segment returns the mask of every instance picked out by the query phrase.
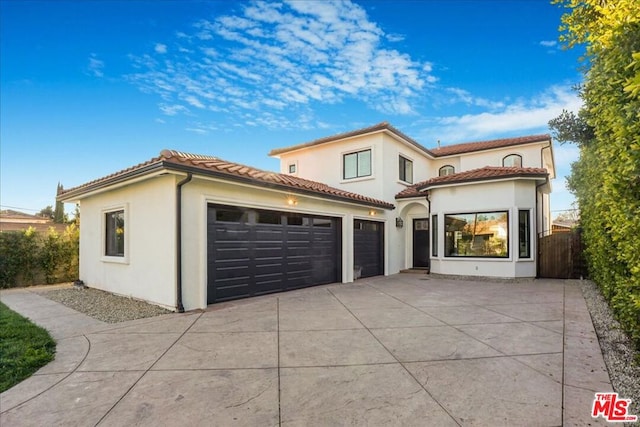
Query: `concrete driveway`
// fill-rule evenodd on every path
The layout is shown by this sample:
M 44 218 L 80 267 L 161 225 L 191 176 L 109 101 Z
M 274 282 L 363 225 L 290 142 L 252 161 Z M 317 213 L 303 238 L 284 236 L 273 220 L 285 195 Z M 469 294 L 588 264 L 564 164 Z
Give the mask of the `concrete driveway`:
M 0 395 L 0 426 L 77 425 L 81 426 L 186 425 L 251 426 L 416 425 L 545 426 L 598 424 L 589 416 L 595 391 L 612 391 L 591 320 L 577 282 L 557 280 L 539 280 L 514 283 L 441 279 L 423 275 L 401 274 L 278 294 L 211 306 L 205 311 L 169 315 L 111 325 L 90 318 L 26 290 L 2 291 L 2 302 L 50 330 L 59 342 L 56 359 L 29 379 Z

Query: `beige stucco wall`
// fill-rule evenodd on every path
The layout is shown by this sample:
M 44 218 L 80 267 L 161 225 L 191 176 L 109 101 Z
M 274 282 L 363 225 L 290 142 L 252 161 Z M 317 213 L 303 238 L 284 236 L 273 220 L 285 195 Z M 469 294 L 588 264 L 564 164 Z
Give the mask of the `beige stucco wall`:
M 81 221 L 80 232 L 80 277 L 88 286 L 122 295 L 141 299 L 173 309 L 176 301 L 175 278 L 175 177 L 170 175 L 157 177 L 85 198 L 80 200 Z M 106 211 L 125 209 L 125 257 L 104 257 L 105 244 L 104 237 Z

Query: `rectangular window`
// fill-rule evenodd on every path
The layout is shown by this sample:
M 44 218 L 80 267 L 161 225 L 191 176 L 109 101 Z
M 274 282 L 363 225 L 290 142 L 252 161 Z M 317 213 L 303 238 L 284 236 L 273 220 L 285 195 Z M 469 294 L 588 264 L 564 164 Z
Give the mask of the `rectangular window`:
M 530 210 L 519 210 L 519 221 L 518 225 L 519 235 L 519 258 L 531 258 L 530 241 Z
M 412 184 L 413 182 L 413 163 L 411 160 L 407 159 L 402 156 L 399 156 L 399 180 Z
M 278 212 L 263 210 L 256 210 L 256 223 L 261 224 L 271 224 L 278 225 L 282 223 L 282 215 Z
M 445 214 L 445 257 L 489 257 L 508 258 L 509 254 L 508 246 L 509 238 L 508 232 L 509 228 L 508 211 L 499 211 L 495 212 L 484 212 L 461 214 Z
M 295 174 L 296 172 L 296 164 L 294 163 L 290 164 L 289 163 L 288 170 L 290 174 Z
M 365 150 L 357 152 L 343 155 L 343 179 L 349 179 L 368 176 L 371 176 L 371 150 Z
M 225 222 L 229 222 L 244 223 L 248 222 L 248 216 L 246 212 L 238 208 L 228 206 L 230 207 L 216 207 L 215 211 L 216 215 L 216 221 Z
M 105 256 L 124 257 L 125 247 L 125 221 L 124 210 L 119 210 L 117 211 L 107 212 L 105 215 L 106 224 L 105 237 Z
M 432 215 L 431 220 L 432 218 L 432 256 L 437 258 L 438 254 L 438 226 L 437 215 Z
M 297 214 L 287 214 L 287 225 L 293 226 L 292 225 L 298 226 L 302 226 L 303 224 L 303 218 L 301 215 Z
M 313 227 L 332 227 L 332 220 L 328 219 L 320 218 L 314 218 L 312 219 L 313 223 Z

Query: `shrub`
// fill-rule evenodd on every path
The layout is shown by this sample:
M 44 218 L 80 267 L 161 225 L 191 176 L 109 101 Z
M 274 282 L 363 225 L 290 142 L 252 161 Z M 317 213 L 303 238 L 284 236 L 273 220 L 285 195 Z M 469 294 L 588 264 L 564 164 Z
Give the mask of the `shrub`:
M 37 233 L 33 228 L 23 231 L 0 232 L 0 288 L 6 288 L 24 285 L 32 285 L 44 282 L 49 283 L 56 283 L 78 279 L 79 253 L 79 232 L 75 224 L 71 224 L 66 229 L 62 236 L 52 228 L 45 234 Z

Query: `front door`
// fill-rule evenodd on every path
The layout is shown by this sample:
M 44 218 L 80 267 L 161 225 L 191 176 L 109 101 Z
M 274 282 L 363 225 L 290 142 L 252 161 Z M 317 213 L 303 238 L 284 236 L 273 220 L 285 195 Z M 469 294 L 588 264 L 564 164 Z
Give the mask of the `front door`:
M 413 268 L 427 268 L 430 266 L 429 241 L 429 218 L 413 219 Z

